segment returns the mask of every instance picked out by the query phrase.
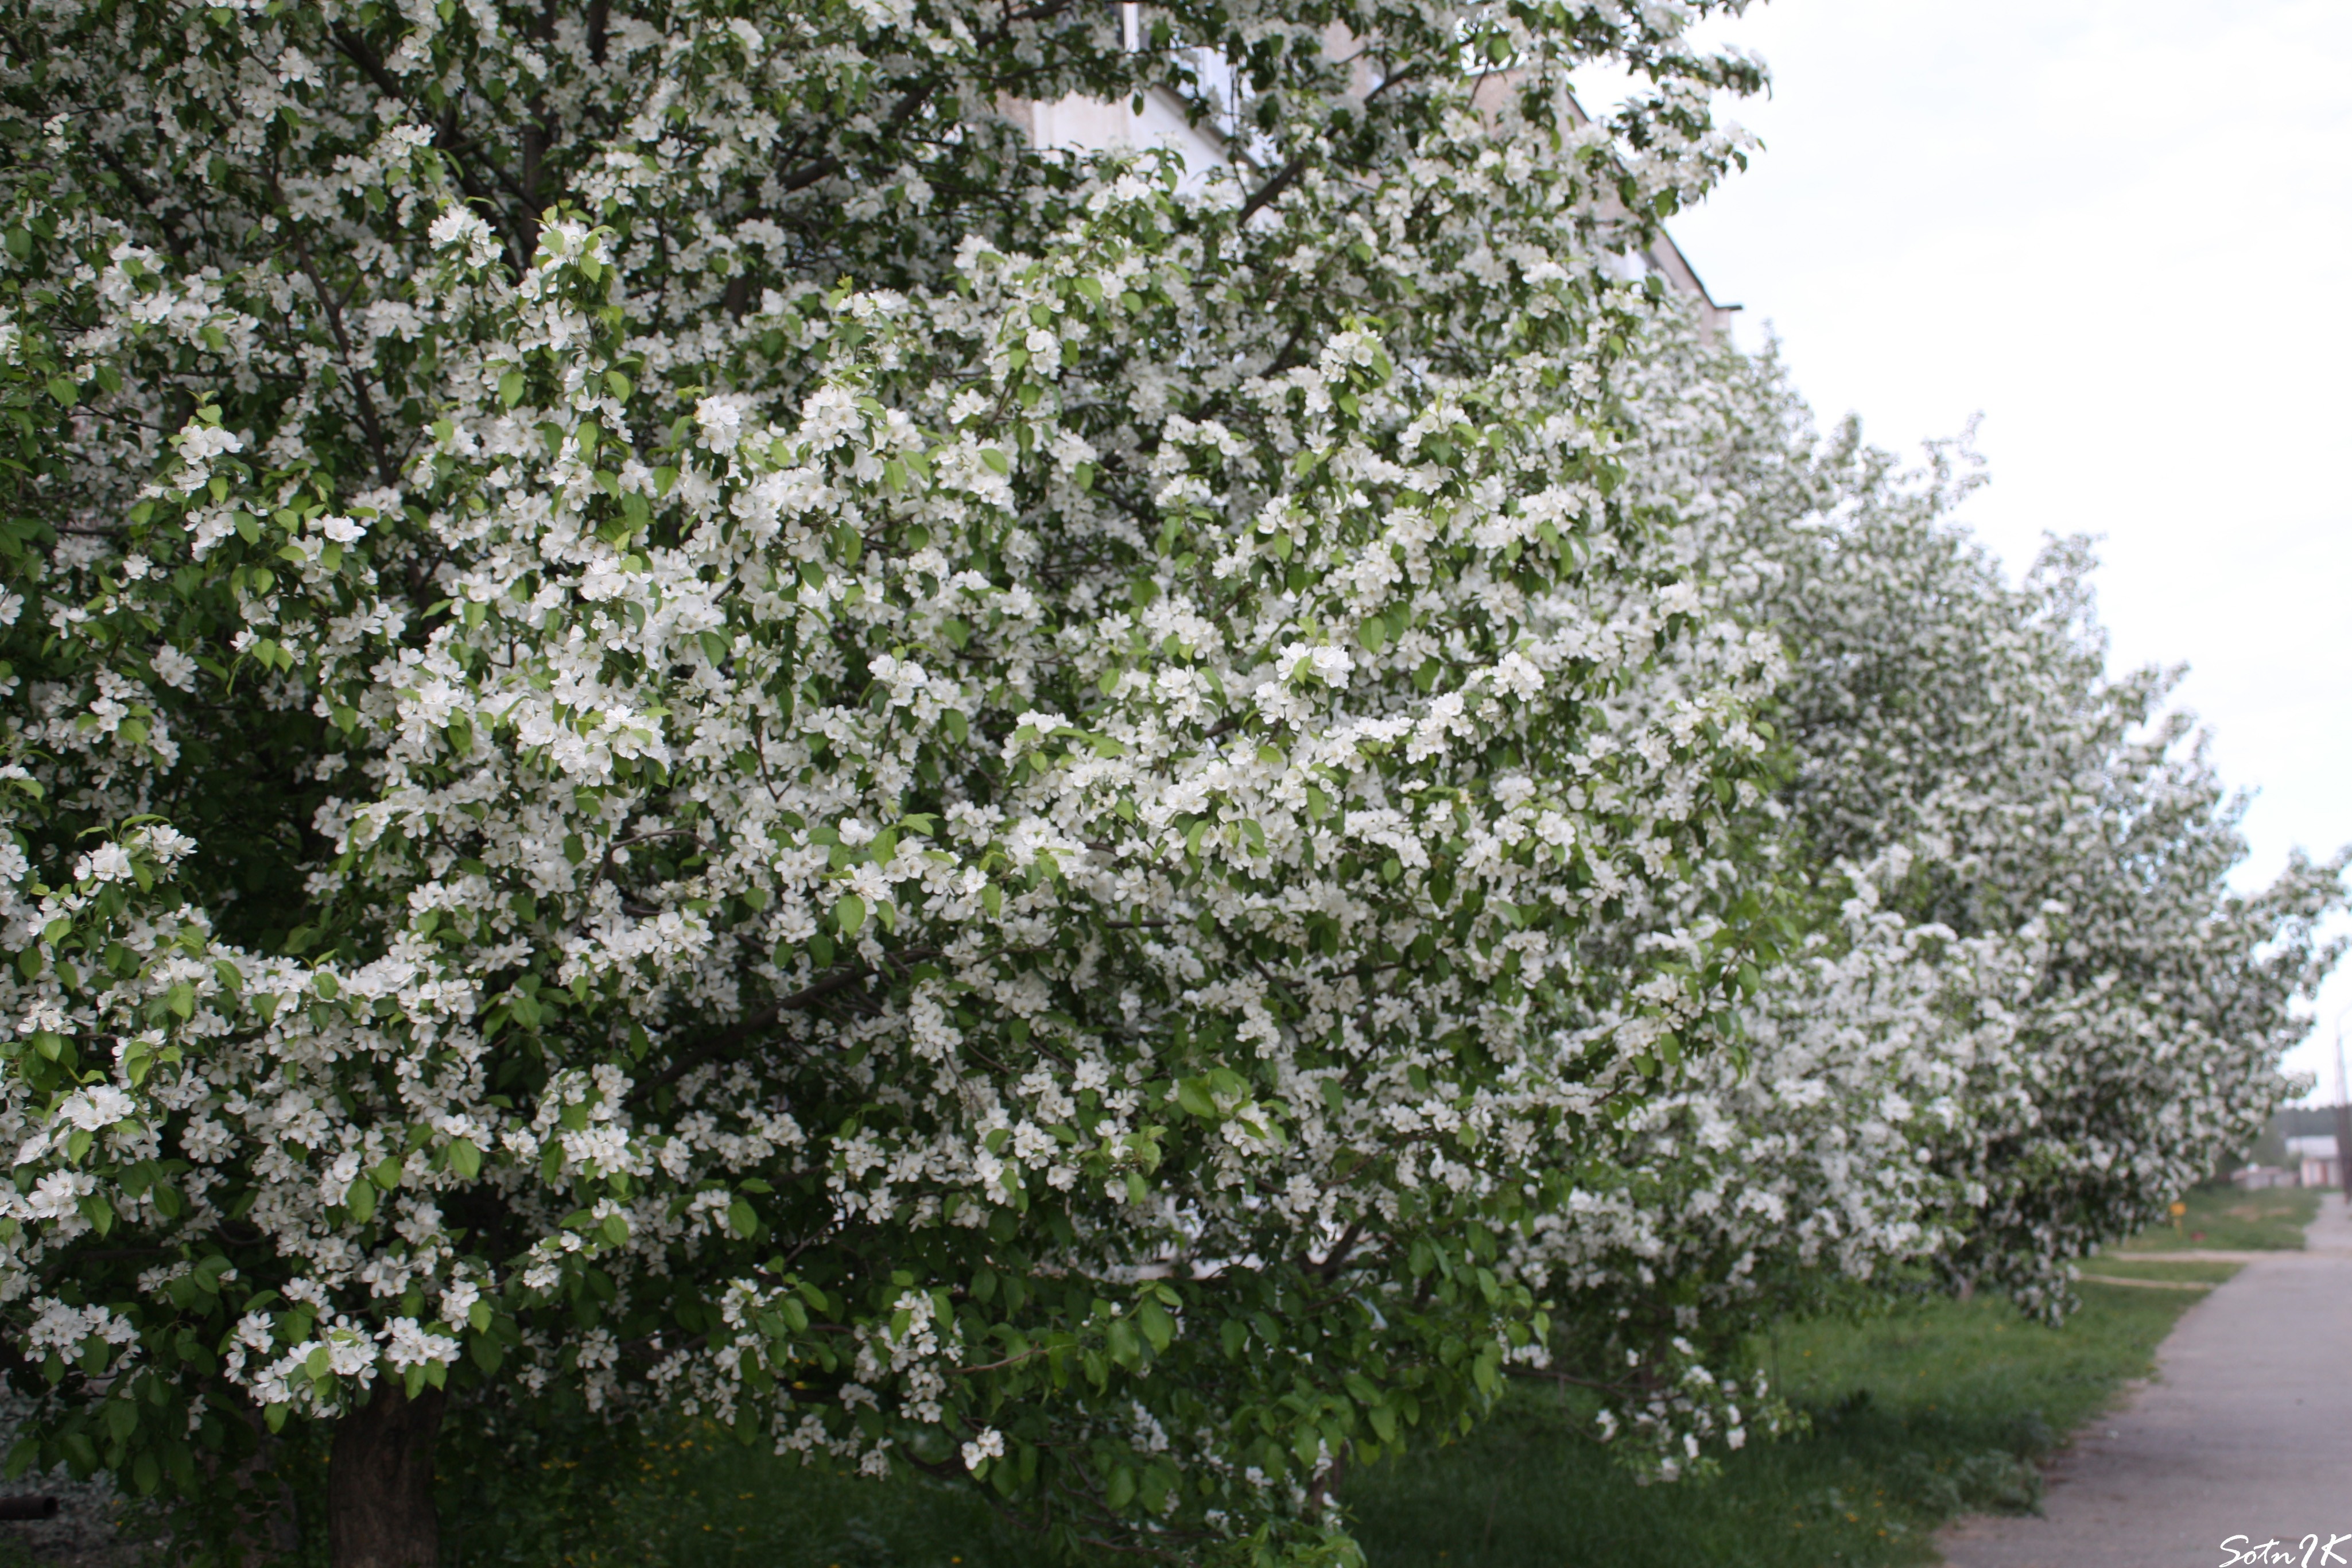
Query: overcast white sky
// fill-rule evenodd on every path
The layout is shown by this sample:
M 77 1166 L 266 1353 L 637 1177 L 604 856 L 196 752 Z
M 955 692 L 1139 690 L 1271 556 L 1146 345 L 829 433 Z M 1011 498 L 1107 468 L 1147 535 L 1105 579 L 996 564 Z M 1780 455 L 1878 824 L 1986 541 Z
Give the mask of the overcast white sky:
M 1717 300 L 1746 304 L 1738 336 L 1752 348 L 1769 324 L 1824 426 L 1852 409 L 1876 443 L 1908 451 L 1983 413 L 1979 441 L 1993 477 L 1966 515 L 2016 571 L 2047 531 L 2105 534 L 2100 606 L 2113 635 L 2113 664 L 2189 664 L 2179 700 L 2210 725 L 2223 777 L 2258 793 L 2246 824 L 2253 853 L 2241 883 L 2266 881 L 2295 844 L 2322 854 L 2352 838 L 2352 2 L 2327 0 L 1772 0 L 1707 31 L 1760 52 L 1773 73 L 1773 95 L 1728 107 L 1765 144 L 1749 169 L 1673 229 Z M 2341 973 L 2322 995 L 2319 1027 L 2289 1065 L 2317 1071 L 2332 1102 L 2334 1021 L 2352 1002 L 2352 973 Z

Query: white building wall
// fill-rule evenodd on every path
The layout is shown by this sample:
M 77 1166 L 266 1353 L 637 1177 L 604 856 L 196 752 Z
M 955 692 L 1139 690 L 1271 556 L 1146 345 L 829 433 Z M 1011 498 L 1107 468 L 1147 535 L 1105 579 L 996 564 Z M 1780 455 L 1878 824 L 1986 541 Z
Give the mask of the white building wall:
M 2342 1170 L 2336 1138 L 2333 1134 L 2290 1137 L 2285 1141 L 2290 1157 L 2300 1163 L 2301 1184 L 2306 1187 L 2335 1187 L 2342 1184 Z
M 1184 159 L 1186 188 L 1196 186 L 1224 162 L 1222 146 L 1188 122 L 1181 110 L 1168 95 L 1156 90 L 1144 95 L 1139 111 L 1129 101 L 1111 103 L 1073 96 L 1054 103 L 1037 103 L 1032 107 L 1030 122 L 1033 140 L 1041 148 L 1076 151 L 1141 150 L 1163 146 L 1174 148 Z

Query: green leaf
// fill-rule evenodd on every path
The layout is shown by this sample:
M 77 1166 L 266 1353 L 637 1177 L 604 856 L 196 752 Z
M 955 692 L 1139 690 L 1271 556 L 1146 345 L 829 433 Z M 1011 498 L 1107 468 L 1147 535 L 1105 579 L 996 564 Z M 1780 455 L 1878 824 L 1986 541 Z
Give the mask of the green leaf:
M 844 938 L 853 937 L 864 925 L 867 911 L 864 900 L 856 895 L 848 895 L 841 899 L 835 907 L 835 917 L 837 930 Z
M 520 369 L 510 369 L 499 378 L 499 395 L 503 405 L 509 409 L 515 407 L 524 395 L 528 380 Z
M 1138 1310 L 1137 1321 L 1155 1352 L 1165 1352 L 1173 1339 L 1176 1326 L 1173 1318 L 1156 1298 L 1146 1297 Z

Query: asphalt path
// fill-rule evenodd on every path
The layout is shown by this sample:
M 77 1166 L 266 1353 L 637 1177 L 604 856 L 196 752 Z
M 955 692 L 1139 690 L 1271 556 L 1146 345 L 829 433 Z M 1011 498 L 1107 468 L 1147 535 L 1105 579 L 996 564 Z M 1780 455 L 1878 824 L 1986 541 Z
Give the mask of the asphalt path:
M 1963 1520 L 1938 1538 L 1951 1568 L 2352 1568 L 2352 1216 L 2342 1194 L 2327 1194 L 2303 1251 L 2229 1255 L 2248 1260 L 2238 1274 L 2188 1310 L 2158 1351 L 2157 1373 L 2114 1413 L 2078 1433 L 2052 1466 L 2044 1516 Z

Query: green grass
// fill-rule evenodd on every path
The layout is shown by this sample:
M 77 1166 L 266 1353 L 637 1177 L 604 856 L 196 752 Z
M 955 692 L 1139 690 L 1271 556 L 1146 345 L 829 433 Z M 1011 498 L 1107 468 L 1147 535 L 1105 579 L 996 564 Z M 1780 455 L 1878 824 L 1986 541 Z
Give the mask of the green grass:
M 1929 1563 L 1933 1529 L 1957 1512 L 2032 1507 L 2040 1489 L 2032 1458 L 2110 1403 L 2124 1382 L 2147 1371 L 2155 1347 L 2200 1293 L 2088 1285 L 2080 1314 L 2054 1331 L 2023 1320 L 2001 1300 L 1922 1300 L 1861 1322 L 1828 1321 L 1787 1327 L 1759 1344 L 1761 1359 L 1811 1425 L 1805 1435 L 1749 1444 L 1711 1480 L 1638 1487 L 1591 1436 L 1588 1407 L 1539 1384 L 1518 1384 L 1496 1417 L 1464 1442 L 1357 1474 L 1345 1490 L 1373 1568 L 1805 1568 Z M 969 1494 L 902 1480 L 879 1483 L 819 1474 L 723 1438 L 688 1438 L 590 1463 L 551 1458 L 447 1499 L 448 1568 L 1031 1568 L 1046 1555 Z M 2226 1276 L 2229 1265 L 2143 1263 L 2147 1276 L 2206 1280 Z
M 2040 1491 L 2033 1458 L 2110 1403 L 2125 1382 L 2147 1371 L 2157 1344 L 2201 1293 L 2091 1284 L 2081 1312 L 2059 1331 L 2026 1321 L 2001 1300 L 1922 1300 L 1865 1321 L 1789 1325 L 1759 1344 L 1760 1359 L 1811 1426 L 1803 1435 L 1749 1444 L 1709 1480 L 1639 1487 L 1591 1436 L 1589 1407 L 1540 1384 L 1517 1384 L 1496 1417 L 1464 1442 L 1358 1473 L 1344 1491 L 1373 1568 L 1812 1568 L 1930 1563 L 1932 1531 L 1955 1513 L 2033 1507 Z M 467 1478 L 444 1494 L 446 1568 L 1034 1568 L 1047 1555 L 969 1493 L 917 1483 L 826 1476 L 714 1435 L 573 1460 L 553 1452 L 497 1476 Z M 2150 1278 L 2217 1280 L 2231 1266 L 2151 1261 L 2131 1270 Z
M 549 1456 L 524 1472 L 466 1479 L 443 1489 L 444 1568 L 1029 1568 L 1042 1561 L 1039 1542 L 1013 1530 L 971 1491 L 900 1479 L 881 1482 L 808 1469 L 714 1430 L 571 1458 Z
M 1495 1421 L 1455 1447 L 1359 1475 L 1347 1491 L 1373 1568 L 1687 1568 L 1714 1564 L 1784 1568 L 1932 1562 L 1932 1531 L 1958 1512 L 2032 1507 L 2040 1490 L 2032 1458 L 2109 1404 L 2125 1382 L 2147 1371 L 2156 1346 L 2199 1293 L 2090 1287 L 2083 1310 L 2061 1331 L 2026 1322 L 2001 1300 L 1925 1301 L 1865 1323 L 1818 1323 L 1781 1330 L 1762 1349 L 1768 1366 L 1777 1362 L 1783 1389 L 1811 1420 L 1808 1436 L 1750 1445 L 1710 1481 L 1637 1487 L 1591 1439 L 1578 1403 L 1532 1387 L 1517 1390 Z
M 2108 1277 L 2179 1283 L 2220 1284 L 2234 1275 L 2242 1264 L 2180 1259 L 2159 1254 L 2104 1254 L 2084 1261 L 2082 1277 L 2088 1281 Z
M 1042 1560 L 1038 1542 L 1011 1527 L 970 1490 L 901 1481 L 880 1484 L 856 1477 L 824 1474 L 721 1439 L 690 1460 L 681 1510 L 659 1563 L 681 1568 L 1024 1568 Z
M 2058 1331 L 2024 1321 L 2003 1300 L 1920 1299 L 1868 1319 L 1789 1325 L 1757 1343 L 1758 1357 L 1809 1425 L 1801 1435 L 1751 1442 L 1710 1479 L 1640 1487 L 1592 1436 L 1589 1405 L 1539 1384 L 1517 1384 L 1496 1416 L 1465 1440 L 1354 1474 L 1343 1492 L 1373 1568 L 1876 1568 L 1932 1562 L 1931 1532 L 1956 1513 L 2032 1508 L 2040 1495 L 2034 1458 L 2109 1404 L 2126 1382 L 2148 1371 L 2157 1344 L 2202 1293 L 2088 1281 L 2082 1311 Z M 584 1422 L 553 1420 L 502 1440 L 518 1446 L 504 1463 L 444 1468 L 444 1568 L 1034 1568 L 1049 1561 L 1042 1543 L 1013 1530 L 971 1491 L 900 1479 L 879 1482 L 813 1471 L 714 1432 L 631 1441 Z M 2109 1275 L 2215 1284 L 2234 1266 L 2109 1254 L 2093 1266 Z M 480 1455 L 498 1446 L 459 1442 L 451 1447 Z M 1088 1568 L 1137 1561 L 1099 1557 Z
M 2027 1322 L 2002 1300 L 1922 1299 L 1867 1320 L 1788 1325 L 1758 1344 L 1758 1355 L 1808 1424 L 1800 1435 L 1751 1442 L 1712 1479 L 1640 1487 L 1592 1437 L 1589 1405 L 1538 1384 L 1518 1384 L 1490 1423 L 1459 1443 L 1356 1473 L 1344 1491 L 1373 1568 L 1820 1568 L 1930 1563 L 1934 1529 L 1957 1513 L 2033 1507 L 2041 1482 L 2032 1461 L 2149 1368 L 2156 1345 L 2203 1292 L 2101 1283 L 2099 1277 L 2214 1285 L 2236 1266 L 2166 1257 L 2187 1247 L 2232 1251 L 2299 1247 L 2316 1194 L 2286 1191 L 2192 1193 L 2179 1230 L 2166 1226 L 2087 1261 L 2081 1312 L 2060 1331 Z M 1033 1568 L 1048 1555 L 968 1490 L 904 1479 L 879 1482 L 813 1471 L 714 1432 L 633 1441 L 576 1418 L 533 1422 L 495 1442 L 450 1444 L 449 1457 L 506 1450 L 505 1461 L 443 1470 L 444 1568 Z M 0 1531 L 0 1568 L 14 1559 Z
M 2227 1189 L 2197 1189 L 2181 1200 L 2187 1210 L 2179 1222 L 2160 1224 L 2109 1250 L 2111 1255 L 2153 1253 L 2188 1249 L 2238 1250 L 2300 1250 L 2304 1245 L 2304 1231 L 2317 1213 L 2319 1194 L 2311 1189 L 2278 1188 L 2247 1192 Z

